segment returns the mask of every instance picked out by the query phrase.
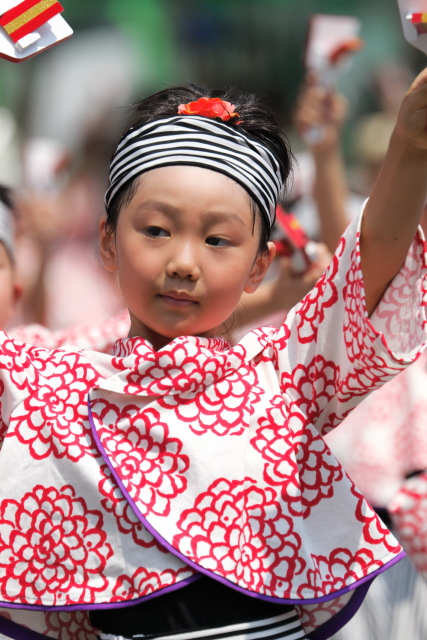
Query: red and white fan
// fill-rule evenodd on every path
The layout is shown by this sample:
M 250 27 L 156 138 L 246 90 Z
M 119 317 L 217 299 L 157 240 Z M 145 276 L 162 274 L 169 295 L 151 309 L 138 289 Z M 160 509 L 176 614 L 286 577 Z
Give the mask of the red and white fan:
M 329 91 L 337 84 L 338 76 L 347 70 L 354 53 L 363 47 L 364 42 L 359 36 L 361 28 L 361 22 L 358 18 L 351 16 L 320 14 L 315 14 L 310 18 L 304 60 L 306 69 L 315 72 L 319 84 Z M 323 127 L 313 127 L 304 133 L 304 140 L 309 146 L 320 142 L 323 136 Z
M 62 5 L 56 0 L 0 0 L 0 57 L 13 62 L 20 62 L 30 58 L 39 53 L 48 49 L 71 36 L 73 31 L 60 14 L 63 10 Z
M 408 43 L 427 54 L 427 0 L 398 0 L 398 2 L 403 30 L 404 36 Z

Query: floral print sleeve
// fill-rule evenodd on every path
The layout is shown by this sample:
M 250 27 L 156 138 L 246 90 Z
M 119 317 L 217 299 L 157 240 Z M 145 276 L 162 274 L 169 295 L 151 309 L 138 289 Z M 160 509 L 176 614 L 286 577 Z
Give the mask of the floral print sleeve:
M 1 446 L 11 414 L 15 407 L 34 391 L 37 385 L 38 371 L 32 360 L 31 353 L 31 348 L 24 344 L 14 341 L 7 336 L 4 332 L 0 331 L 0 446 Z
M 389 286 L 371 317 L 367 314 L 362 273 L 360 266 L 360 220 L 352 223 L 341 240 L 331 265 L 311 292 L 291 311 L 275 339 L 278 372 L 282 391 L 306 415 L 323 435 L 339 424 L 361 400 L 417 359 L 424 346 L 426 338 L 426 277 L 427 271 L 424 241 L 421 230 L 412 243 L 404 265 Z

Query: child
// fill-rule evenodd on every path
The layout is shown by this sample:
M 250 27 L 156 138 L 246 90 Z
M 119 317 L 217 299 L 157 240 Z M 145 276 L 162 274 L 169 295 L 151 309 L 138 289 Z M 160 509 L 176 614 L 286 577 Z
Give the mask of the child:
M 107 217 L 101 222 L 101 254 L 106 268 L 117 273 L 131 319 L 129 338 L 117 341 L 113 356 L 75 349 L 42 350 L 3 337 L 0 352 L 1 410 L 4 437 L 0 470 L 0 589 L 3 617 L 0 632 L 13 637 L 89 638 L 97 627 L 101 638 L 154 636 L 180 639 L 247 635 L 251 637 L 326 638 L 354 615 L 372 578 L 402 557 L 401 548 L 348 479 L 319 436 L 335 426 L 371 390 L 415 360 L 424 344 L 424 244 L 415 233 L 425 197 L 427 166 L 427 70 L 416 79 L 403 104 L 384 171 L 365 209 L 359 250 L 359 228 L 352 224 L 341 241 L 332 265 L 312 292 L 291 312 L 280 329 L 256 329 L 230 350 L 221 335 L 242 294 L 256 291 L 275 253 L 269 239 L 277 198 L 290 169 L 291 157 L 272 116 L 251 98 L 213 93 L 190 86 L 163 91 L 141 102 L 133 126 L 126 131 L 113 158 L 106 201 Z

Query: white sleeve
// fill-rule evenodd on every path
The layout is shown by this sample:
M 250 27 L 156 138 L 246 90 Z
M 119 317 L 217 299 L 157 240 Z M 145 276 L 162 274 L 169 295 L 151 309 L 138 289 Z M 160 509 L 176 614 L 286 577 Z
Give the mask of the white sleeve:
M 402 268 L 388 287 L 371 318 L 367 314 L 363 280 L 360 264 L 360 219 L 352 222 L 343 236 L 330 266 L 311 292 L 290 312 L 275 337 L 277 366 L 282 392 L 288 395 L 320 432 L 325 433 L 340 423 L 361 400 L 417 359 L 426 344 L 426 280 L 427 270 L 424 239 L 421 229 L 414 239 Z

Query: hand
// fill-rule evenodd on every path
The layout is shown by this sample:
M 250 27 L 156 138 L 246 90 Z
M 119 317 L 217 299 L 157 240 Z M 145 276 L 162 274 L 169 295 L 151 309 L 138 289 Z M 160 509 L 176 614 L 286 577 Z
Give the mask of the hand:
M 405 143 L 414 150 L 423 151 L 427 151 L 427 67 L 417 76 L 403 100 L 400 108 L 394 133 L 394 138 Z
M 321 128 L 322 136 L 318 141 L 309 144 L 313 151 L 326 151 L 338 144 L 342 127 L 347 115 L 348 105 L 346 98 L 340 94 L 333 88 L 325 89 L 318 81 L 317 77 L 313 72 L 309 72 L 302 90 L 298 98 L 295 116 L 295 124 L 298 132 L 303 139 L 309 130 L 315 128 Z
M 308 270 L 302 274 L 297 275 L 292 271 L 290 258 L 279 257 L 280 263 L 279 270 L 277 276 L 272 284 L 271 294 L 271 298 L 274 302 L 275 310 L 288 309 L 294 306 L 312 289 L 332 260 L 332 255 L 324 243 L 317 243 L 316 247 L 317 251 L 317 257 L 316 262 L 312 264 Z

